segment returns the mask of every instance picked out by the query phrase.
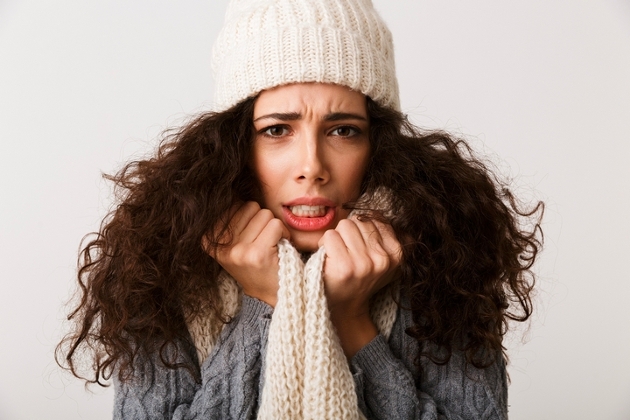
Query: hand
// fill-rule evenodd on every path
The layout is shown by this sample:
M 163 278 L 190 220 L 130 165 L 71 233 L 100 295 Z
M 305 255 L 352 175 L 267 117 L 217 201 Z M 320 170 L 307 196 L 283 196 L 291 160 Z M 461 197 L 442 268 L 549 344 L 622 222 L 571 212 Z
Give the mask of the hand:
M 289 232 L 280 219 L 275 218 L 270 210 L 261 208 L 256 202 L 247 202 L 235 211 L 230 220 L 228 230 L 217 240 L 221 244 L 215 249 L 205 246 L 209 253 L 241 286 L 245 294 L 254 297 L 274 306 L 277 300 L 278 280 L 278 253 L 277 244 L 281 238 L 289 238 Z
M 377 221 L 360 222 L 356 216 L 339 222 L 336 229 L 325 232 L 318 244 L 327 250 L 323 273 L 326 294 L 333 323 L 336 327 L 346 355 L 350 357 L 377 335 L 377 331 L 370 317 L 369 310 L 370 298 L 383 287 L 393 280 L 395 272 L 400 264 L 402 256 L 401 246 L 395 235 L 391 226 Z

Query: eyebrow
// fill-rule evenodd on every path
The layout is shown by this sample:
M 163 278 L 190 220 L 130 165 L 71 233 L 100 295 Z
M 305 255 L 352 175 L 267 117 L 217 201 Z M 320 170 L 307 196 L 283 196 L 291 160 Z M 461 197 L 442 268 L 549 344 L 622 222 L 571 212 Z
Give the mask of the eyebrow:
M 273 113 L 261 116 L 255 119 L 254 118 L 254 122 L 265 119 L 274 119 L 282 121 L 290 121 L 299 120 L 303 117 L 300 113 L 294 112 L 289 112 L 287 113 Z M 325 115 L 322 120 L 325 121 L 335 121 L 352 119 L 354 120 L 367 121 L 367 119 L 359 114 L 336 112 Z
M 334 113 L 326 114 L 323 119 L 325 121 L 334 121 L 352 119 L 356 120 L 367 121 L 368 120 L 364 117 L 360 115 L 351 113 L 344 113 L 336 112 L 338 113 Z
M 282 121 L 289 121 L 298 120 L 302 118 L 301 114 L 300 114 L 296 112 L 291 112 L 287 113 L 273 113 L 261 116 L 253 120 L 256 122 L 263 119 L 276 119 Z

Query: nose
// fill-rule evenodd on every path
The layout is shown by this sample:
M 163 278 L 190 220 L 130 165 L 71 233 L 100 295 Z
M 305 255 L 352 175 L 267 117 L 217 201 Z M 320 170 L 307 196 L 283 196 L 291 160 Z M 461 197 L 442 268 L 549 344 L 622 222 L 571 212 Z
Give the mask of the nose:
M 323 140 L 317 132 L 313 130 L 307 133 L 300 139 L 298 156 L 296 156 L 296 177 L 299 182 L 308 181 L 322 184 L 328 182 L 330 175 L 326 164 L 325 153 L 325 146 Z

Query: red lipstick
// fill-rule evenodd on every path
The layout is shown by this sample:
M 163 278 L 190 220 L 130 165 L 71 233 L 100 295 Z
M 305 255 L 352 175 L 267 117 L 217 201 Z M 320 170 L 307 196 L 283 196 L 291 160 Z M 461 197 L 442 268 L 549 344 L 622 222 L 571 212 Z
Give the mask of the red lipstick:
M 284 220 L 287 226 L 294 229 L 302 231 L 316 231 L 331 228 L 335 218 L 336 210 L 336 204 L 330 200 L 319 197 L 302 197 L 283 204 L 283 210 Z M 314 206 L 325 207 L 323 215 L 313 216 L 299 216 L 293 213 L 290 208 L 296 206 Z

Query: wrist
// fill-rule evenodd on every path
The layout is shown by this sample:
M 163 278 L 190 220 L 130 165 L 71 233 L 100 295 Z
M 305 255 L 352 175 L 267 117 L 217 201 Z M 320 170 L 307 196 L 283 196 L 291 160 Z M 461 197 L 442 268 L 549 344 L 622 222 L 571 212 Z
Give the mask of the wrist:
M 239 279 L 235 277 L 236 281 L 240 284 L 243 294 L 259 300 L 274 308 L 277 303 L 277 296 L 278 288 L 277 279 L 275 284 L 271 282 L 265 281 L 265 277 L 261 276 L 257 279 L 251 277 L 247 277 L 247 281 L 239 281 Z
M 358 351 L 373 340 L 378 334 L 378 330 L 372 320 L 368 312 L 360 315 L 354 316 L 343 315 L 339 313 L 331 313 L 331 320 L 337 331 L 344 353 L 348 359 L 352 358 Z

